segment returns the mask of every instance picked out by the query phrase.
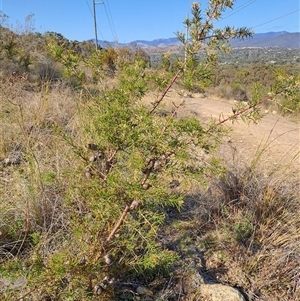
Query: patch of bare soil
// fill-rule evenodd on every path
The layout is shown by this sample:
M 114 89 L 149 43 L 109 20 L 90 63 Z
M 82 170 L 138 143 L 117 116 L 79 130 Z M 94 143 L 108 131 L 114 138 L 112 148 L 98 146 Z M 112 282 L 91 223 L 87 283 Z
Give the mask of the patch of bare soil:
M 221 146 L 221 150 L 226 154 L 228 147 L 234 148 L 241 159 L 249 163 L 260 155 L 260 163 L 270 168 L 278 166 L 284 166 L 288 167 L 296 172 L 299 172 L 300 162 L 300 128 L 298 123 L 279 115 L 275 112 L 266 112 L 258 124 L 247 124 L 242 121 L 236 122 L 232 125 L 232 130 L 229 136 Z M 186 99 L 187 109 L 195 114 L 198 114 L 202 118 L 210 117 L 220 119 L 224 119 L 232 114 L 233 101 L 226 101 L 210 98 L 202 98 L 196 97 Z
M 247 124 L 240 120 L 232 125 L 231 120 L 225 124 L 232 129 L 229 135 L 225 137 L 220 149 L 221 155 L 225 157 L 232 156 L 233 151 L 241 160 L 250 164 L 254 159 L 259 157 L 259 162 L 269 169 L 286 166 L 289 170 L 293 170 L 299 177 L 300 159 L 300 123 L 281 116 L 275 112 L 264 112 L 263 108 L 264 115 L 258 124 Z M 184 97 L 185 101 L 185 106 L 183 114 L 191 114 L 203 120 L 208 120 L 212 118 L 220 120 L 232 115 L 232 109 L 234 106 L 234 101 L 223 100 L 208 96 L 204 97 L 200 94 L 189 97 L 189 96 Z M 168 104 L 174 102 L 178 104 L 184 98 L 172 91 L 166 95 Z M 148 101 L 151 97 L 147 96 Z M 152 101 L 156 100 L 152 98 Z

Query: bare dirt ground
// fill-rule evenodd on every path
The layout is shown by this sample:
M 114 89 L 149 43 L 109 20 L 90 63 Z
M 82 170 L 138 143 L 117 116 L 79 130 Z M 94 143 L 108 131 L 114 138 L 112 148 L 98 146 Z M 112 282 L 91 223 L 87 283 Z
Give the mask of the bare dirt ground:
M 299 153 L 300 151 L 300 128 L 298 123 L 281 116 L 274 112 L 267 112 L 258 124 L 247 124 L 242 121 L 236 122 L 232 125 L 232 131 L 226 142 L 232 145 L 230 146 L 235 148 L 243 160 L 252 160 L 261 153 L 261 159 L 264 164 L 268 166 L 285 165 L 297 168 L 299 173 L 300 161 Z M 194 97 L 186 100 L 188 110 L 197 113 L 202 117 L 211 117 L 219 119 L 222 114 L 222 118 L 232 115 L 232 108 L 234 105 L 234 101 L 225 101 L 209 98 L 198 98 Z
M 276 112 L 267 112 L 262 109 L 264 115 L 258 124 L 251 123 L 247 124 L 240 120 L 233 124 L 229 121 L 227 124 L 232 130 L 222 143 L 220 150 L 222 155 L 230 159 L 228 156 L 232 156 L 234 150 L 235 155 L 243 162 L 250 164 L 256 157 L 260 156 L 259 163 L 270 170 L 285 166 L 297 176 L 300 176 L 300 122 L 295 119 L 293 120 L 281 116 Z M 206 120 L 213 118 L 222 120 L 231 115 L 234 104 L 234 100 L 223 100 L 208 96 L 204 97 L 198 93 L 189 97 L 184 97 L 185 103 L 184 114 L 191 114 L 201 119 Z M 173 92 L 167 94 L 168 102 L 179 102 L 181 97 Z

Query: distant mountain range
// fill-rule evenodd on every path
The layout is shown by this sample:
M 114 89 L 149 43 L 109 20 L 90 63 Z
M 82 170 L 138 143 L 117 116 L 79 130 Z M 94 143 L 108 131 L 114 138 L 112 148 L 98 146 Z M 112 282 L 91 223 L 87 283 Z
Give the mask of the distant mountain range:
M 300 49 L 300 32 L 291 33 L 284 31 L 281 32 L 274 32 L 262 33 L 254 34 L 252 38 L 241 40 L 232 40 L 231 44 L 233 48 L 240 47 L 276 47 L 285 48 Z M 135 44 L 141 48 L 158 47 L 162 48 L 172 46 L 177 46 L 182 45 L 176 37 L 171 38 L 166 38 L 156 39 L 151 41 L 143 40 L 137 40 L 130 43 L 118 43 L 119 46 L 127 46 L 131 44 Z M 108 44 L 113 45 L 116 43 L 111 42 L 99 41 L 99 44 L 103 47 Z
M 300 49 L 300 34 L 299 32 L 291 33 L 283 31 L 284 32 L 276 32 L 262 33 L 254 34 L 253 38 L 242 40 L 244 41 L 234 40 L 232 42 L 232 47 L 276 47 L 285 48 Z

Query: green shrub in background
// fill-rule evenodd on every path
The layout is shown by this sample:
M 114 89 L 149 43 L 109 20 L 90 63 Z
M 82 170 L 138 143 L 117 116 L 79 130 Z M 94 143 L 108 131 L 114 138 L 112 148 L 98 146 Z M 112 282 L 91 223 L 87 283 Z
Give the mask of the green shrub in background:
M 273 93 L 278 94 L 280 91 L 280 97 L 274 101 L 279 108 L 282 113 L 294 113 L 298 114 L 300 111 L 300 74 L 292 75 L 283 70 L 278 70 L 276 73 L 276 78 L 274 86 L 273 84 L 271 95 Z

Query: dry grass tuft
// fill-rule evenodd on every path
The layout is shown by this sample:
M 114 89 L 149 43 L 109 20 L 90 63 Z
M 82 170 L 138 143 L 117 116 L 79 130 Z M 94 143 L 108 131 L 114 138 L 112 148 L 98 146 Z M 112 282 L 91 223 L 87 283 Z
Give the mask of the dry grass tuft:
M 232 165 L 229 162 L 227 153 L 227 172 L 221 177 L 212 179 L 207 190 L 200 188 L 195 188 L 191 195 L 187 196 L 181 212 L 171 211 L 168 216 L 168 222 L 161 237 L 164 244 L 169 248 L 174 249 L 181 254 L 182 266 L 194 266 L 207 281 L 229 284 L 238 288 L 252 301 L 259 300 L 269 301 L 278 300 L 299 300 L 300 284 L 300 185 L 299 180 L 293 169 L 281 168 L 277 166 L 275 170 L 269 170 L 256 158 L 248 164 L 240 160 L 234 155 Z
M 197 242 L 204 252 L 206 260 L 206 265 L 202 267 L 204 273 L 211 275 L 218 281 L 231 284 L 244 289 L 250 300 L 299 300 L 300 280 L 300 201 L 299 197 L 300 193 L 299 181 L 294 175 L 274 173 L 267 175 L 252 167 L 248 168 L 236 162 L 224 176 L 213 181 L 208 191 L 204 194 L 198 195 L 196 203 L 199 209 L 195 211 L 195 204 L 193 205 L 194 219 L 201 218 L 197 222 L 200 227 Z
M 75 95 L 68 86 L 58 83 L 49 87 L 48 91 L 28 92 L 24 89 L 28 82 L 24 79 L 16 79 L 10 84 L 3 86 L 1 93 L 1 116 L 3 123 L 0 134 L 0 196 L 1 200 L 0 209 L 0 259 L 4 260 L 22 252 L 32 243 L 32 236 L 39 232 L 46 237 L 68 230 L 68 209 L 64 203 L 64 196 L 66 192 L 65 174 L 73 167 L 72 153 L 68 147 L 55 132 L 56 127 L 62 128 L 71 135 L 76 129 L 76 104 L 74 100 Z

